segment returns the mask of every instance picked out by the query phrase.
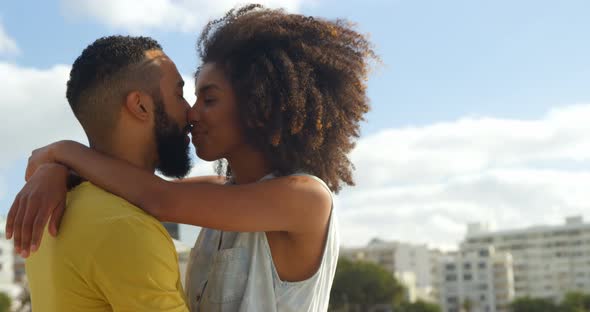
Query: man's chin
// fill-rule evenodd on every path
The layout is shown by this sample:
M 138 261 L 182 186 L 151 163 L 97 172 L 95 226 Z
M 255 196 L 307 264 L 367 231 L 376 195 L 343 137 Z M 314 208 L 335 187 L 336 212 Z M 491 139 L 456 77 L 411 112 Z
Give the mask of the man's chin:
M 189 170 L 185 172 L 177 172 L 165 171 L 160 168 L 155 169 L 162 175 L 168 178 L 173 179 L 181 179 L 186 177 L 190 171 L 191 170 Z
M 179 162 L 173 164 L 167 165 L 160 165 L 155 169 L 163 175 L 169 178 L 175 178 L 180 179 L 186 177 L 190 172 L 192 168 L 192 163 L 189 158 L 188 160 L 182 162 L 182 166 L 178 166 Z

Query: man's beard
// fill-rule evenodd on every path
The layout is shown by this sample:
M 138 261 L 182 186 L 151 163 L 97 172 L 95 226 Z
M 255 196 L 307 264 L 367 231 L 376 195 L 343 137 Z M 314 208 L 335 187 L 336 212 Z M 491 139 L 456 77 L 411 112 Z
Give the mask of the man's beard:
M 155 133 L 157 152 L 159 161 L 156 168 L 159 172 L 168 177 L 181 178 L 187 175 L 191 168 L 191 159 L 189 155 L 189 147 L 185 140 L 186 134 L 185 130 L 168 116 L 164 109 L 164 102 L 160 100 L 155 102 Z

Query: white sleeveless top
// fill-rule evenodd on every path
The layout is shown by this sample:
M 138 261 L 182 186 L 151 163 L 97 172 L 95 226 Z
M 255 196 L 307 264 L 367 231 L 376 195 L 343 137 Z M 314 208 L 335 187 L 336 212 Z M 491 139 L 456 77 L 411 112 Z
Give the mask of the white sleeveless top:
M 187 301 L 192 312 L 229 311 L 251 312 L 249 311 L 278 312 L 327 311 L 330 292 L 335 273 L 339 251 L 339 237 L 333 202 L 324 251 L 320 266 L 316 273 L 306 280 L 298 282 L 281 281 L 274 265 L 265 232 L 229 232 L 203 228 L 191 253 L 187 271 L 186 284 Z M 305 174 L 293 174 L 312 177 L 323 185 L 330 191 L 326 184 L 319 178 Z M 270 175 L 260 180 L 274 178 Z

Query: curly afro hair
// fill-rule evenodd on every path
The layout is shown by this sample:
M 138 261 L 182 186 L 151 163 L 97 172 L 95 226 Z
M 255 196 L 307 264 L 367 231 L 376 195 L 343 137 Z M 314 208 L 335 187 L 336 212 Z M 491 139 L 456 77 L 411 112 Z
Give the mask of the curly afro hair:
M 338 192 L 344 183 L 354 185 L 352 174 L 354 167 L 348 157 L 355 144 L 354 140 L 359 137 L 360 123 L 369 109 L 369 101 L 366 92 L 366 81 L 371 61 L 379 61 L 366 37 L 356 31 L 351 23 L 340 19 L 332 21 L 265 8 L 259 5 L 249 5 L 229 11 L 222 19 L 210 21 L 205 27 L 197 43 L 197 49 L 202 63 L 214 63 L 222 69 L 230 82 L 238 99 L 238 109 L 242 127 L 250 144 L 262 151 L 271 163 L 271 167 L 276 175 L 281 176 L 300 171 L 311 173 L 325 181 L 332 191 Z M 232 174 L 229 167 L 227 174 Z

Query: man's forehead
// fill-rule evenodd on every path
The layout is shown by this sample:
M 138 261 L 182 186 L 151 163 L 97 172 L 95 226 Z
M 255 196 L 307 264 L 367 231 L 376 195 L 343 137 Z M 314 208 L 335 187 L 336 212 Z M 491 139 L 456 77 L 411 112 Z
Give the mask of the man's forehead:
M 168 59 L 167 55 L 161 50 L 153 49 L 155 50 L 151 50 L 145 51 L 145 54 L 146 58 L 151 60 L 159 58 L 164 58 Z
M 140 67 L 147 66 L 156 66 L 161 68 L 167 66 L 174 65 L 174 64 L 170 58 L 163 52 L 159 50 L 150 50 L 145 52 L 145 60 L 140 63 Z
M 143 61 L 143 66 L 156 66 L 162 70 L 163 70 L 164 74 L 169 73 L 175 76 L 180 76 L 177 71 L 175 63 L 161 50 L 150 50 L 145 52 L 146 58 L 144 62 Z

